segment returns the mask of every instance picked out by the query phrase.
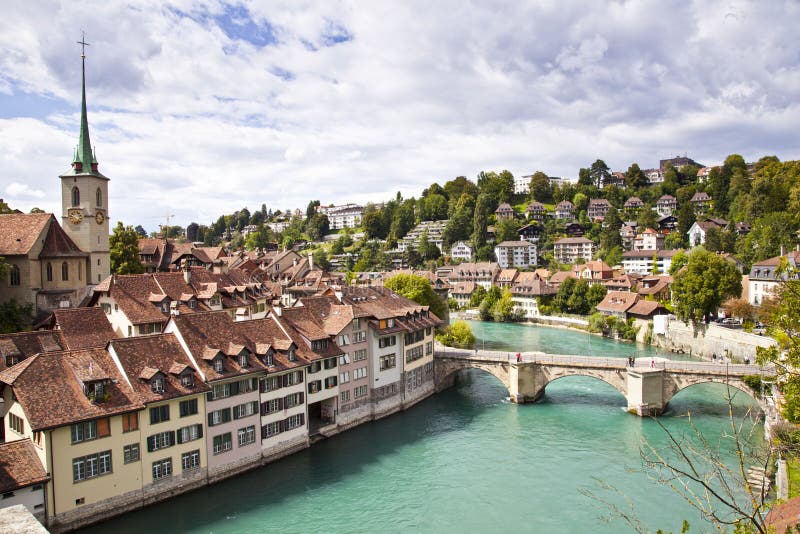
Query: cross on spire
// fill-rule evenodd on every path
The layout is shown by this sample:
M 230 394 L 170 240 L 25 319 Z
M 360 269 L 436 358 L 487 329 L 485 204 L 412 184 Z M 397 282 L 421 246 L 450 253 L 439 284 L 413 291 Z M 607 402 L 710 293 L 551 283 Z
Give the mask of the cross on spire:
M 82 59 L 85 59 L 85 46 L 90 46 L 90 44 L 86 42 L 85 41 L 85 31 L 81 31 L 82 35 L 81 41 L 78 41 L 77 44 L 81 44 L 82 46 L 82 53 L 81 55 Z

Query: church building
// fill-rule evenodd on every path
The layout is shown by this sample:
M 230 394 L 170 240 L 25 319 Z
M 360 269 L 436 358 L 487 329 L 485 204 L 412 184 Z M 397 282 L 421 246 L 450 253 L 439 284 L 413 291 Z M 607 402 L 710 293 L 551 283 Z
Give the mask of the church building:
M 31 304 L 35 318 L 40 318 L 57 308 L 77 307 L 90 293 L 91 287 L 110 275 L 108 191 L 109 179 L 100 172 L 90 141 L 87 114 L 86 97 L 85 54 L 82 54 L 82 96 L 79 140 L 69 169 L 60 176 L 62 203 L 61 226 L 52 213 L 13 213 L 0 215 L 0 255 L 9 266 L 5 275 L 0 281 L 0 302 L 14 300 L 19 304 Z

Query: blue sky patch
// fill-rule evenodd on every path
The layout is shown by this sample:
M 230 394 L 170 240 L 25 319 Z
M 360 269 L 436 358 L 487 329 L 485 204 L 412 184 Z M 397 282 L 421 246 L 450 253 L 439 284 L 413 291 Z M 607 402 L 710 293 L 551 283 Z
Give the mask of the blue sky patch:
M 46 97 L 39 95 L 16 90 L 10 95 L 0 92 L 0 118 L 30 117 L 38 119 L 44 119 L 53 114 L 66 114 L 80 111 L 80 100 L 77 104 L 64 102 L 63 100 Z
M 260 48 L 277 42 L 272 26 L 266 20 L 257 22 L 253 20 L 251 14 L 245 6 L 226 4 L 223 13 L 212 17 L 217 24 L 231 40 L 242 40 Z
M 328 20 L 325 29 L 322 34 L 320 40 L 324 46 L 333 46 L 353 39 L 353 34 L 348 31 L 344 26 L 334 21 Z

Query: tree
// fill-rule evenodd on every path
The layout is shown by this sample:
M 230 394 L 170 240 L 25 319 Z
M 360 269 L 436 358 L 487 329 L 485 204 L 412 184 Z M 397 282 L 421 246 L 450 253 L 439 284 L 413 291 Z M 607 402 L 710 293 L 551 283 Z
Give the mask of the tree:
M 314 266 L 324 271 L 330 270 L 330 263 L 328 259 L 327 255 L 323 249 L 318 249 L 313 252 L 312 256 L 314 264 Z
M 144 239 L 148 235 L 146 231 L 141 225 L 136 225 L 135 230 L 139 237 L 143 237 Z
M 491 308 L 491 314 L 493 319 L 498 322 L 503 322 L 515 320 L 518 314 L 515 314 L 513 298 L 510 289 L 505 288 L 502 293 L 499 299 L 497 299 Z
M 401 295 L 423 306 L 428 306 L 431 312 L 441 318 L 446 316 L 446 303 L 435 293 L 429 280 L 420 276 L 409 274 L 399 274 L 387 278 L 384 282 L 384 286 Z
M 320 205 L 320 200 L 314 200 L 309 202 L 306 209 L 306 219 L 310 219 L 317 213 L 317 209 Z
M 584 185 L 588 186 L 593 184 L 593 179 L 591 175 L 591 170 L 588 168 L 580 168 L 578 175 L 578 185 Z
M 613 267 L 622 263 L 623 257 L 623 251 L 621 246 L 617 245 L 612 248 L 607 252 L 605 254 L 603 258 L 608 265 Z
M 639 213 L 637 219 L 638 228 L 642 231 L 645 229 L 650 228 L 654 229 L 658 227 L 658 214 L 653 210 L 646 207 L 638 211 Z
M 593 309 L 605 298 L 607 291 L 606 287 L 601 284 L 591 284 L 586 294 L 586 300 L 590 308 Z
M 446 182 L 444 188 L 447 197 L 452 201 L 460 199 L 463 194 L 466 194 L 474 198 L 478 198 L 479 190 L 477 185 L 463 176 L 459 176 L 453 180 Z
M 311 217 L 307 219 L 305 226 L 305 231 L 306 233 L 312 241 L 322 241 L 325 235 L 329 232 L 330 228 L 329 221 L 327 215 L 319 213 L 314 213 Z
M 724 313 L 729 317 L 734 317 L 742 319 L 744 321 L 752 321 L 755 315 L 755 310 L 748 300 L 740 298 L 738 299 L 728 299 L 723 305 Z
M 420 219 L 424 221 L 428 221 L 443 220 L 447 218 L 448 204 L 447 199 L 442 195 L 433 193 L 435 194 L 430 194 L 419 201 L 420 211 Z
M 538 171 L 532 175 L 529 184 L 529 193 L 532 199 L 543 203 L 552 201 L 552 187 L 548 176 L 544 172 Z
M 673 255 L 670 266 L 669 271 L 669 275 L 673 276 L 683 267 L 688 263 L 688 255 L 682 249 Z
M 677 222 L 677 226 L 676 230 L 683 240 L 684 246 L 688 244 L 688 233 L 695 221 L 695 217 L 694 210 L 690 202 L 686 201 L 681 205 L 678 211 Z
M 250 233 L 245 240 L 245 247 L 247 250 L 266 249 L 267 245 L 274 241 L 274 235 L 271 229 L 262 223 L 259 223 L 255 232 Z
M 502 292 L 499 287 L 493 285 L 487 290 L 486 294 L 479 307 L 479 314 L 482 320 L 492 320 L 492 309 L 497 301 L 502 297 Z
M 145 269 L 139 258 L 139 253 L 138 242 L 139 236 L 132 226 L 125 227 L 120 220 L 115 227 L 113 232 L 109 239 L 111 272 L 117 274 L 138 274 L 143 273 Z
M 733 253 L 735 246 L 736 236 L 734 232 L 723 228 L 711 227 L 706 232 L 704 247 L 711 252 L 726 252 Z
M 473 225 L 473 218 L 475 207 L 475 203 L 474 198 L 464 192 L 458 201 L 452 214 L 442 234 L 443 245 L 447 250 L 453 244 L 459 241 L 468 241 Z
M 194 242 L 198 240 L 197 237 L 199 226 L 197 222 L 191 222 L 186 228 L 186 239 L 190 242 Z M 139 227 L 137 225 L 137 234 Z
M 665 240 L 664 245 L 667 250 L 675 250 L 681 248 L 684 244 L 684 240 L 681 235 L 677 232 L 674 231 L 669 233 L 665 236 Z
M 473 220 L 473 232 L 472 236 L 473 246 L 476 251 L 486 244 L 486 236 L 488 224 L 488 217 L 491 201 L 488 195 L 484 194 L 480 194 L 477 198 L 475 208 Z
M 0 304 L 0 334 L 12 333 L 30 329 L 33 319 L 33 308 L 32 304 L 18 304 L 15 299 L 11 299 Z
M 599 188 L 610 179 L 611 175 L 609 168 L 603 160 L 597 159 L 591 166 L 589 172 L 592 183 Z
M 572 202 L 575 206 L 577 212 L 585 211 L 588 206 L 589 199 L 587 195 L 581 192 L 577 192 L 573 197 Z
M 675 312 L 679 319 L 688 322 L 698 323 L 715 313 L 722 303 L 729 298 L 740 296 L 742 291 L 741 276 L 734 265 L 718 255 L 709 252 L 701 248 L 697 248 L 689 256 L 686 269 L 676 273 L 672 287 L 672 294 L 675 301 Z
M 606 253 L 615 247 L 621 247 L 621 241 L 620 230 L 622 226 L 622 222 L 617 209 L 612 206 L 607 212 L 603 222 L 600 237 L 600 245 L 602 250 Z M 610 262 L 609 265 L 615 265 Z
M 495 226 L 495 235 L 497 244 L 506 241 L 519 241 L 519 222 L 512 218 L 500 218 Z
M 486 289 L 482 286 L 477 286 L 470 297 L 469 306 L 471 308 L 475 308 L 480 306 L 486 295 Z
M 462 348 L 471 348 L 474 344 L 476 339 L 468 323 L 462 320 L 458 320 L 447 326 L 439 333 L 436 334 L 436 340 L 446 346 L 450 346 Z
M 625 174 L 625 183 L 627 187 L 632 188 L 639 188 L 647 185 L 648 181 L 647 177 L 644 174 L 637 163 L 633 163 L 628 169 Z

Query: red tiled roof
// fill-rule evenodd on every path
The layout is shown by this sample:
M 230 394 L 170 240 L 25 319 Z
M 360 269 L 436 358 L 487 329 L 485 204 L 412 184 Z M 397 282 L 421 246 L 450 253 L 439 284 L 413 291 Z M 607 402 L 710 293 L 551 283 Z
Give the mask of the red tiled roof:
M 24 439 L 0 444 L 0 493 L 10 492 L 45 482 L 50 478 L 45 471 L 30 439 Z
M 36 355 L 15 366 L 0 373 L 0 382 L 10 385 L 27 418 L 33 431 L 68 425 L 72 423 L 134 411 L 143 408 L 139 398 L 122 376 L 108 353 L 102 349 L 95 348 L 86 350 L 57 352 Z M 93 402 L 87 397 L 81 378 L 88 380 L 110 379 L 106 387 L 110 397 L 105 402 Z
M 116 337 L 111 325 L 102 309 L 98 307 L 59 309 L 54 312 L 56 326 L 66 343 L 66 349 L 75 350 L 106 346 L 108 342 Z
M 0 256 L 25 255 L 29 253 L 51 219 L 55 222 L 53 215 L 48 213 L 34 214 L 0 214 Z
M 80 250 L 80 249 L 53 218 L 53 220 L 48 229 L 43 248 L 39 255 L 40 258 L 84 257 L 88 257 L 89 254 Z

